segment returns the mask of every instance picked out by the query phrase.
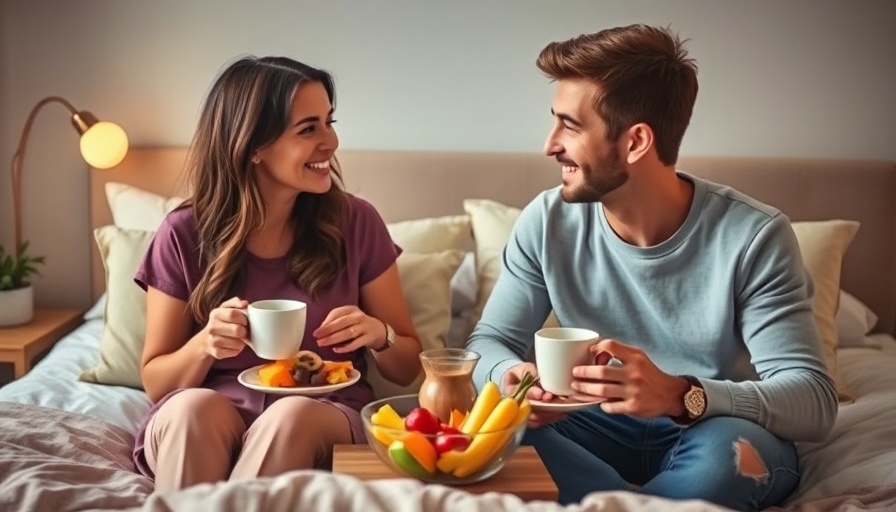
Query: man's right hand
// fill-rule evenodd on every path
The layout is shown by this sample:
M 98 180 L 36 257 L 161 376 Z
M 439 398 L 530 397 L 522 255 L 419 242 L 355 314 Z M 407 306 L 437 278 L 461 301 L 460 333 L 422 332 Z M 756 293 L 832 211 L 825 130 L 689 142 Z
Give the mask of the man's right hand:
M 513 395 L 520 383 L 523 377 L 527 372 L 537 376 L 537 370 L 534 364 L 530 363 L 522 363 L 508 369 L 503 376 L 503 387 L 505 396 Z M 538 428 L 564 419 L 567 415 L 566 413 L 556 412 L 533 411 L 529 416 L 528 425 L 529 428 Z M 554 395 L 545 391 L 536 383 L 527 391 L 526 398 L 531 400 L 548 401 L 554 398 Z

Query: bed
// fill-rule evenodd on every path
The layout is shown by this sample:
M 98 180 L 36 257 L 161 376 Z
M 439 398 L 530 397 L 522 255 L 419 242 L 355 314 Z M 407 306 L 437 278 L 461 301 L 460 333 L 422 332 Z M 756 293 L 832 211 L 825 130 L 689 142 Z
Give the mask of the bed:
M 185 148 L 133 148 L 115 171 L 89 171 L 91 241 L 96 238 L 90 268 L 93 303 L 82 325 L 58 342 L 50 353 L 24 377 L 0 388 L 0 510 L 367 510 L 519 510 L 532 511 L 567 510 L 722 510 L 699 501 L 675 502 L 623 492 L 593 493 L 576 507 L 543 502 L 524 503 L 512 495 L 471 495 L 462 490 L 399 479 L 365 483 L 348 476 L 316 471 L 298 471 L 250 482 L 201 485 L 174 493 L 152 494 L 152 481 L 136 473 L 129 456 L 138 422 L 150 405 L 135 373 L 139 350 L 141 295 L 130 280 L 137 259 L 162 215 L 177 202 Z M 799 445 L 805 470 L 800 488 L 785 506 L 773 510 L 896 510 L 896 241 L 896 163 L 875 161 L 687 156 L 678 163 L 679 169 L 735 187 L 785 211 L 794 223 L 807 266 L 817 286 L 815 314 L 842 397 L 835 430 L 826 442 Z M 534 153 L 464 153 L 351 150 L 338 153 L 347 189 L 377 205 L 396 241 L 406 249 L 399 268 L 416 324 L 426 346 L 461 345 L 494 284 L 500 252 L 519 209 L 539 191 L 557 185 L 559 171 L 549 159 Z M 406 392 L 414 387 L 398 388 L 375 382 L 378 394 Z

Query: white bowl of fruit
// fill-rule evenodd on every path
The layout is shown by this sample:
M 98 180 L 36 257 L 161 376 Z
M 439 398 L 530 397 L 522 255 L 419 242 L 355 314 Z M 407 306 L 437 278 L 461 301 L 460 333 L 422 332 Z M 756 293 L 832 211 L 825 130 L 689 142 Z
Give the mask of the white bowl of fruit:
M 420 406 L 417 395 L 403 395 L 374 401 L 362 408 L 361 413 L 369 445 L 382 461 L 400 475 L 431 483 L 459 485 L 481 481 L 492 476 L 502 469 L 521 442 L 531 408 L 524 396 L 532 381 L 531 376 L 514 396 L 503 396 L 495 383 L 489 382 L 477 397 L 470 411 L 453 411 L 448 422 L 442 422 L 431 412 Z

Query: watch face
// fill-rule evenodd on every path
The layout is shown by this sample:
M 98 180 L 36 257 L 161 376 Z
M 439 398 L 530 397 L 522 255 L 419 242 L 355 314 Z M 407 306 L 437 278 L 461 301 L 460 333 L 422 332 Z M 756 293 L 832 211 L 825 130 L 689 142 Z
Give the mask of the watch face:
M 704 413 L 706 408 L 706 399 L 704 390 L 698 387 L 694 386 L 685 394 L 684 400 L 684 404 L 689 416 L 693 418 L 701 417 Z

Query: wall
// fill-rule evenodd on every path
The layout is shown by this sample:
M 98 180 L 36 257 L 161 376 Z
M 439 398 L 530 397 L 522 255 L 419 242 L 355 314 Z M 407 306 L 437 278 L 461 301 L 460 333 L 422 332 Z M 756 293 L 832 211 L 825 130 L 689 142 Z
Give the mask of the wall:
M 853 157 L 895 160 L 896 76 L 896 1 L 800 0 L 738 2 L 710 0 L 629 0 L 625 2 L 512 0 L 432 2 L 412 0 L 351 1 L 127 0 L 0 0 L 0 161 L 7 167 L 29 109 L 45 95 L 62 95 L 79 107 L 124 125 L 134 145 L 183 145 L 189 143 L 201 99 L 218 70 L 233 58 L 244 53 L 289 55 L 332 71 L 337 78 L 339 128 L 343 147 L 377 149 L 490 150 L 539 151 L 548 126 L 551 86 L 534 68 L 534 57 L 547 42 L 633 21 L 669 25 L 691 39 L 689 48 L 700 65 L 701 90 L 683 152 L 689 154 Z M 24 171 L 25 233 L 36 251 L 49 257 L 44 276 L 35 282 L 39 304 L 88 306 L 87 183 L 75 136 L 60 105 L 50 105 L 39 115 L 31 135 Z M 0 243 L 10 244 L 12 228 L 9 179 L 0 178 Z

